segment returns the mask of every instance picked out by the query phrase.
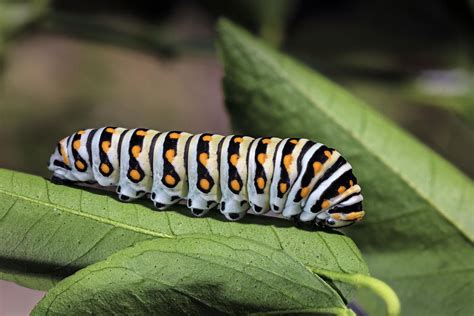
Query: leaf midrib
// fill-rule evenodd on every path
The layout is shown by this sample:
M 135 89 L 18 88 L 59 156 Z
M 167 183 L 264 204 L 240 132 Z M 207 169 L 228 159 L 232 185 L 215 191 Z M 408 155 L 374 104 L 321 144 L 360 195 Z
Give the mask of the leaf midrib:
M 245 45 L 238 36 L 233 38 L 233 40 L 240 42 L 240 45 L 245 47 L 253 52 L 255 57 L 263 64 L 267 65 L 269 67 L 292 87 L 297 92 L 310 103 L 317 107 L 320 111 L 324 113 L 337 124 L 339 128 L 343 130 L 355 140 L 355 142 L 359 144 L 369 152 L 385 166 L 402 180 L 430 206 L 439 213 L 453 226 L 460 231 L 465 238 L 472 243 L 474 242 L 474 235 L 472 236 L 455 222 L 446 212 L 431 201 L 427 195 L 416 187 L 412 182 L 396 169 L 391 166 L 382 156 L 371 150 L 372 148 L 355 136 L 355 135 L 348 127 L 337 120 L 337 116 L 332 115 L 329 111 L 325 111 L 325 107 L 321 106 L 314 98 L 295 82 L 293 80 L 289 80 L 288 73 L 283 70 L 283 67 L 278 67 L 270 60 L 261 54 L 261 50 L 253 48 L 253 45 Z M 290 60 L 289 61 L 294 65 L 296 64 Z M 285 58 L 283 57 L 277 56 L 280 58 Z M 298 64 L 296 65 L 300 68 Z
M 66 213 L 96 221 L 97 222 L 115 227 L 129 230 L 138 233 L 160 238 L 175 238 L 175 236 L 151 230 L 141 227 L 134 226 L 113 220 L 111 219 L 105 218 L 92 214 L 75 210 L 71 208 L 47 202 L 41 200 L 20 195 L 16 193 L 7 191 L 3 189 L 0 189 L 0 193 L 14 198 L 19 199 L 35 204 L 53 209 L 57 209 L 58 210 Z

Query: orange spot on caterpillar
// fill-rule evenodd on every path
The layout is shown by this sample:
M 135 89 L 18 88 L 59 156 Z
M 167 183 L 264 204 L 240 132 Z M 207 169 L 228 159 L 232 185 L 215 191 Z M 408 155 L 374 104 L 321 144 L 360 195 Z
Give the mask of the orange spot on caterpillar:
M 279 191 L 284 194 L 287 191 L 288 187 L 287 183 L 282 182 L 282 183 L 279 184 Z
M 351 187 L 354 185 L 353 180 L 350 180 L 349 183 Z
M 328 208 L 331 204 L 332 203 L 328 200 L 324 200 L 321 205 L 321 206 L 323 209 Z
M 325 152 L 324 150 L 324 155 L 328 158 L 330 158 L 332 154 L 331 151 L 327 150 Z
M 137 136 L 141 136 L 142 137 L 147 135 L 147 132 L 143 130 L 137 130 L 136 133 Z
M 237 166 L 238 161 L 239 157 L 239 155 L 237 154 L 232 154 L 230 158 L 230 161 L 233 166 Z
M 340 220 L 341 219 L 341 215 L 338 213 L 333 213 L 335 214 L 331 214 L 331 216 L 333 219 Z
M 233 179 L 230 183 L 231 187 L 234 191 L 240 191 L 241 188 L 239 183 L 238 181 L 234 179 L 234 181 Z
M 301 189 L 300 195 L 303 199 L 304 198 L 309 194 L 309 187 L 305 187 Z
M 260 178 L 257 178 L 257 187 L 262 190 L 264 189 L 265 185 L 265 181 L 262 177 L 258 177 Z
M 209 191 L 210 185 L 210 184 L 208 180 L 204 178 L 202 178 L 201 180 L 200 178 L 199 184 L 200 188 L 207 191 L 208 189 Z
M 77 152 L 80 148 L 81 144 L 80 140 L 75 140 L 73 143 L 73 147 Z
M 172 176 L 168 174 L 168 175 L 165 176 L 165 180 L 166 184 L 171 185 L 171 186 L 175 184 L 176 183 L 176 179 Z
M 116 129 L 109 127 L 108 128 L 107 127 L 105 131 L 112 134 L 113 132 L 114 134 L 115 130 Z
M 314 162 L 313 164 L 314 174 L 317 174 L 322 168 L 322 164 L 319 162 Z
M 207 153 L 200 153 L 199 156 L 199 161 L 202 165 L 206 166 L 207 164 L 207 162 L 209 157 Z
M 79 160 L 76 160 L 75 165 L 78 170 L 84 170 L 85 168 L 85 166 L 83 162 Z
M 266 157 L 267 157 L 265 153 L 259 153 L 257 157 L 258 162 L 262 165 L 265 163 Z
M 340 186 L 337 191 L 338 191 L 339 194 L 341 194 L 345 192 L 346 191 L 346 187 L 344 186 Z
M 168 149 L 165 154 L 165 156 L 168 162 L 172 163 L 173 160 L 176 154 L 174 149 Z
M 141 176 L 137 169 L 133 169 L 131 170 L 130 170 L 129 174 L 130 178 L 131 178 L 136 181 L 140 180 L 141 178 Z
M 100 166 L 101 171 L 106 174 L 108 174 L 110 171 L 110 169 L 108 165 L 104 163 L 103 162 Z
M 206 135 L 202 137 L 203 141 L 204 141 L 208 142 L 212 140 L 212 136 L 210 135 Z
M 76 133 L 79 135 L 82 135 L 86 132 L 84 130 L 80 130 Z
M 60 153 L 63 158 L 64 163 L 67 165 L 69 165 L 69 161 L 67 153 L 62 145 L 61 144 L 61 148 Z
M 111 141 L 103 141 L 101 144 L 101 148 L 106 154 L 109 151 L 111 143 L 109 142 Z
M 284 165 L 286 169 L 287 170 L 288 170 L 289 172 L 290 168 L 293 158 L 291 154 L 288 154 L 284 156 L 283 161 Z
M 264 144 L 269 144 L 271 140 L 269 139 L 271 138 L 264 138 L 260 141 Z
M 235 139 L 234 137 L 234 142 L 237 143 L 241 143 L 243 140 L 243 138 L 241 137 L 236 137 Z
M 174 133 L 170 133 L 168 137 L 171 139 L 178 139 L 180 137 L 180 133 L 172 132 Z
M 291 138 L 290 143 L 295 144 L 299 143 L 298 142 L 298 140 L 296 139 L 292 139 Z
M 140 154 L 141 150 L 141 146 L 137 145 L 134 145 L 131 150 L 133 157 L 138 158 Z
M 357 212 L 352 212 L 348 214 L 345 215 L 347 221 L 348 220 L 359 220 L 363 218 L 365 214 L 365 212 L 363 211 L 359 211 Z

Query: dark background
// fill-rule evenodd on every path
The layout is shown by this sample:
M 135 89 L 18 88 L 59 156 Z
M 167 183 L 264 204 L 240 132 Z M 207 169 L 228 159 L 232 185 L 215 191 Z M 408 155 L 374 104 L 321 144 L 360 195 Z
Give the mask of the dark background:
M 230 133 L 231 129 L 223 102 L 220 80 L 223 74 L 214 49 L 216 18 L 226 16 L 264 38 L 268 43 L 292 55 L 342 85 L 399 124 L 470 176 L 474 176 L 474 1 L 407 1 L 314 1 L 254 0 L 228 1 L 206 0 L 196 1 L 62 0 L 0 1 L 0 167 L 47 176 L 46 162 L 57 141 L 78 129 L 106 125 L 200 132 Z M 27 313 L 37 295 L 28 303 L 28 294 L 19 294 L 0 281 L 0 314 Z M 11 296 L 23 298 L 18 304 L 4 304 Z

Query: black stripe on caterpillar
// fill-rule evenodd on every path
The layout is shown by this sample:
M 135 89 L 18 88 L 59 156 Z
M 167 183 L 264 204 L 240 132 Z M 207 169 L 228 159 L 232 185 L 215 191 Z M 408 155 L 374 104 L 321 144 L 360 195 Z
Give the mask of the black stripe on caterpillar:
M 216 206 L 228 220 L 239 220 L 250 210 L 259 215 L 271 211 L 287 218 L 293 217 L 302 222 L 310 222 L 322 227 L 340 227 L 347 226 L 363 218 L 361 189 L 349 163 L 334 149 L 307 139 L 266 137 L 255 138 L 237 135 L 225 136 L 207 133 L 195 135 L 181 131 L 160 132 L 143 128 L 129 129 L 114 127 L 81 130 L 59 141 L 49 161 L 49 168 L 53 173 L 53 180 L 60 182 L 96 182 L 102 186 L 115 186 L 121 201 L 130 201 L 148 195 L 157 209 L 162 210 L 182 200 L 187 200 L 187 205 L 195 216 L 202 216 Z

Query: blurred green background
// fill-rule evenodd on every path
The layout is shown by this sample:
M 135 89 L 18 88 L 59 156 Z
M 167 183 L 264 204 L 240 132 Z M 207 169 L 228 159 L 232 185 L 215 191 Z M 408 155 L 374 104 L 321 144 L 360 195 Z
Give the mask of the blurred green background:
M 472 178 L 474 171 L 474 0 L 392 1 L 233 0 L 229 1 L 205 0 L 186 1 L 120 0 L 41 0 L 19 1 L 0 0 L 0 167 L 48 176 L 45 164 L 58 139 L 79 129 L 107 125 L 130 127 L 142 126 L 162 130 L 208 131 L 226 134 L 232 131 L 224 105 L 220 82 L 223 74 L 214 49 L 215 23 L 218 16 L 226 16 L 264 38 L 268 43 L 294 56 L 350 90 L 413 134 Z M 8 288 L 0 282 L 0 314 L 25 314 L 42 294 L 25 291 L 20 294 L 11 284 Z M 4 304 L 20 297 L 23 304 Z
M 222 71 L 214 50 L 214 25 L 218 16 L 226 16 L 260 35 L 271 45 L 277 46 L 341 84 L 391 118 L 472 177 L 474 173 L 473 155 L 474 141 L 474 1 L 342 1 L 288 1 L 280 0 L 254 1 L 250 0 L 236 1 L 146 1 L 42 0 L 16 1 L 0 0 L 0 167 L 47 175 L 45 163 L 57 140 L 77 129 L 111 124 L 128 127 L 142 126 L 161 130 L 180 129 L 193 132 L 208 131 L 228 133 L 231 129 L 224 105 L 220 82 Z

